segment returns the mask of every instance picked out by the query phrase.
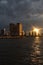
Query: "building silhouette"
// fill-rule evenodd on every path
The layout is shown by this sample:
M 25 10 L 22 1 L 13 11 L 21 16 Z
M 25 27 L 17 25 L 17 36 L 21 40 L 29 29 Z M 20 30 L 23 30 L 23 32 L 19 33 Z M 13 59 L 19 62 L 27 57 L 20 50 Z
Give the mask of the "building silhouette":
M 10 35 L 21 35 L 19 36 L 23 35 L 22 23 L 21 25 L 21 23 L 17 23 L 17 24 L 10 23 L 9 27 L 10 31 Z
M 4 35 L 4 31 L 5 30 L 1 29 L 1 36 Z
M 14 35 L 15 33 L 15 24 L 11 23 L 10 23 L 9 27 L 10 33 L 10 35 Z
M 17 34 L 21 36 L 22 34 L 23 36 L 23 32 L 22 23 L 17 23 Z

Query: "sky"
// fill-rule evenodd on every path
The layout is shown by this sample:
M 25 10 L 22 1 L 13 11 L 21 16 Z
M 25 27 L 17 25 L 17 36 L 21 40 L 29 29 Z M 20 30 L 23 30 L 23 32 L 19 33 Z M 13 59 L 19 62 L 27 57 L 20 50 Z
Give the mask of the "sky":
M 10 25 L 8 24 L 11 23 L 16 23 L 20 22 L 23 23 L 24 28 L 27 29 L 31 27 L 33 25 L 41 27 L 43 27 L 43 0 L 0 0 L 0 28 L 4 26 Z

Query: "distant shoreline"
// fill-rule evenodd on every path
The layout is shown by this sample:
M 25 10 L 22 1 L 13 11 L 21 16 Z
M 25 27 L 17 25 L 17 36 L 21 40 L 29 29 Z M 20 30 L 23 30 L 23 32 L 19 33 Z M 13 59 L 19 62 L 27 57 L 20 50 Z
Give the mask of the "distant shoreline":
M 24 38 L 31 37 L 43 37 L 43 36 L 0 36 L 0 39 L 12 39 L 19 38 L 23 38 L 26 37 Z
M 0 36 L 0 39 L 11 39 L 22 38 L 27 37 L 25 36 Z

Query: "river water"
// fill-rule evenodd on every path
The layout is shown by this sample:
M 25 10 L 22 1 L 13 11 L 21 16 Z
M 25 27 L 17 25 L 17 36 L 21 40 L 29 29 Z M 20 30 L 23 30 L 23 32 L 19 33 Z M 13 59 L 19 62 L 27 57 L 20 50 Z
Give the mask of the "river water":
M 11 39 L 0 39 L 0 65 L 43 65 L 43 37 L 22 37 L 24 38 Z

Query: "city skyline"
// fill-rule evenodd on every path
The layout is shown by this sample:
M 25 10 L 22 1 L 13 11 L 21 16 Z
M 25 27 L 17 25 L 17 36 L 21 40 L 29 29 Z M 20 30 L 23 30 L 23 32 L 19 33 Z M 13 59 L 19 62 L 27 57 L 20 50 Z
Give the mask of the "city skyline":
M 43 32 L 40 30 L 43 30 L 43 28 L 35 27 L 37 26 L 32 26 L 30 30 L 26 30 L 26 32 L 23 28 L 23 24 L 22 23 L 18 23 L 14 24 L 15 23 L 10 23 L 8 27 L 9 29 L 6 28 L 6 27 L 2 29 L 0 29 L 0 35 L 3 36 L 3 35 L 6 36 L 42 36 L 43 34 Z
M 0 0 L 0 65 L 43 65 L 43 0 Z

